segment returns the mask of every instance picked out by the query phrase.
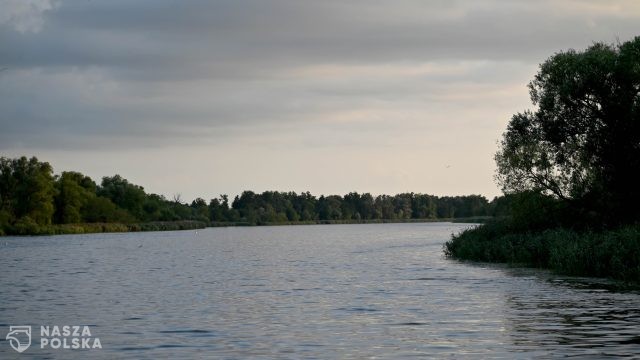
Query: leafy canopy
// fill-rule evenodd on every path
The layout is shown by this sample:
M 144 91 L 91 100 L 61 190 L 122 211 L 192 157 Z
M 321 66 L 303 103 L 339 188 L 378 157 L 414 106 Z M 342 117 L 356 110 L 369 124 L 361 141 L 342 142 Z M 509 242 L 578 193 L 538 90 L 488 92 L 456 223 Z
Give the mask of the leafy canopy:
M 615 45 L 597 43 L 582 52 L 573 50 L 557 53 L 542 64 L 537 75 L 529 85 L 531 99 L 537 109 L 516 114 L 512 118 L 501 142 L 501 147 L 495 158 L 498 168 L 496 179 L 506 193 L 534 191 L 561 199 L 588 213 L 597 213 L 599 218 L 636 219 L 640 212 L 637 204 L 640 200 L 640 36 L 630 41 Z

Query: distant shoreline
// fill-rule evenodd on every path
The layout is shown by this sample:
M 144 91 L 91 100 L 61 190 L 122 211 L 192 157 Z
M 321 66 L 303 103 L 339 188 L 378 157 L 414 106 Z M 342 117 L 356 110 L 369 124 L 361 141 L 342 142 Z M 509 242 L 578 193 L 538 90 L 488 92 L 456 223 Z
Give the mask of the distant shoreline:
M 213 222 L 207 227 L 224 227 L 247 226 L 271 226 L 294 225 L 327 225 L 350 224 L 374 224 L 397 223 L 424 223 L 441 222 L 464 223 L 483 223 L 493 218 L 489 216 L 481 216 L 479 217 L 453 218 L 435 218 L 413 219 L 378 219 L 356 220 L 352 219 L 348 220 L 320 220 L 298 221 L 272 222 L 266 222 L 252 223 L 239 221 L 237 222 Z
M 31 233 L 13 234 L 0 235 L 0 236 L 43 236 L 77 234 L 112 233 L 161 231 L 197 230 L 212 227 L 241 227 L 264 226 L 286 226 L 309 225 L 372 224 L 411 223 L 432 223 L 441 222 L 464 223 L 484 223 L 492 217 L 469 217 L 467 218 L 388 219 L 356 220 L 326 220 L 304 221 L 271 222 L 261 223 L 237 222 L 214 222 L 210 224 L 199 221 L 177 221 L 134 223 L 130 224 L 118 223 L 94 223 L 60 224 L 44 226 Z
M 45 236 L 56 235 L 79 234 L 106 233 L 138 232 L 151 231 L 168 231 L 189 230 L 202 229 L 207 227 L 207 223 L 199 221 L 184 220 L 182 221 L 163 221 L 123 224 L 125 223 L 87 223 L 65 224 L 58 224 L 34 227 L 30 228 L 26 231 L 21 233 L 14 233 L 2 235 L 3 236 Z

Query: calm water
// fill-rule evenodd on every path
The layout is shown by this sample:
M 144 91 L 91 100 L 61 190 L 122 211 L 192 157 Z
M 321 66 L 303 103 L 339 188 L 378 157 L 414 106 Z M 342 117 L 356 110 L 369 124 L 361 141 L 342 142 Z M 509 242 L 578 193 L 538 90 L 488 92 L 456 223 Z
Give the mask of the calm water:
M 493 265 L 474 265 L 443 259 L 442 243 L 467 225 L 438 223 L 434 224 L 399 224 L 217 228 L 196 231 L 86 235 L 22 238 L 0 238 L 0 358 L 261 358 L 391 358 L 420 356 L 466 358 L 594 357 L 629 355 L 640 356 L 640 292 L 613 292 L 594 280 L 557 277 L 543 271 L 510 269 Z M 40 325 L 89 325 L 92 335 L 100 339 L 102 350 L 40 349 Z M 10 325 L 32 325 L 32 346 L 20 355 L 4 340 Z

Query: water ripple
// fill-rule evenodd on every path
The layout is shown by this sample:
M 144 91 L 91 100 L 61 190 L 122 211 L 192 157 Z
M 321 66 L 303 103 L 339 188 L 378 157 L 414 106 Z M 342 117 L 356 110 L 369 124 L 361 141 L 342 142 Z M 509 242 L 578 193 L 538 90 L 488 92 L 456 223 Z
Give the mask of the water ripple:
M 5 335 L 11 325 L 67 325 L 90 324 L 92 335 L 100 337 L 104 349 L 82 351 L 41 349 L 35 345 L 26 351 L 33 358 L 103 359 L 208 358 L 526 358 L 572 357 L 577 358 L 640 357 L 640 294 L 606 280 L 564 277 L 540 270 L 450 261 L 442 257 L 441 244 L 454 232 L 467 227 L 463 224 L 379 224 L 355 225 L 202 229 L 195 238 L 192 232 L 132 233 L 19 238 L 5 237 L 7 245 L 0 254 L 0 290 L 0 327 Z M 16 355 L 4 337 L 0 336 L 0 359 Z M 33 342 L 37 345 L 40 334 L 34 329 Z

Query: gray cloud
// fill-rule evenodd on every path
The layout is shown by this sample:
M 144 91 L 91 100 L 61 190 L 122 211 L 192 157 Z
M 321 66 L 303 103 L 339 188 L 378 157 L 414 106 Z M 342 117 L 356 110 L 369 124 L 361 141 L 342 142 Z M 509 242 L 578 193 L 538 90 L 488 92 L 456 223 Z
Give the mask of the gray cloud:
M 45 12 L 53 9 L 55 5 L 51 0 L 2 0 L 0 4 L 3 10 L 0 14 L 0 25 L 7 26 L 20 33 L 35 32 L 39 32 L 43 25 L 44 21 L 43 17 Z
M 237 144 L 249 142 L 271 149 L 288 149 L 302 157 L 307 148 L 357 147 L 365 152 L 376 147 L 409 148 L 455 140 L 455 134 L 488 136 L 477 143 L 490 159 L 491 148 L 510 114 L 528 105 L 525 85 L 540 62 L 558 50 L 587 47 L 592 41 L 624 40 L 637 35 L 640 7 L 635 1 L 479 1 L 357 0 L 345 1 L 243 0 L 213 1 L 126 0 L 92 1 L 3 0 L 0 21 L 0 67 L 7 67 L 0 75 L 0 151 L 70 151 L 114 148 L 146 151 L 171 147 L 228 146 L 237 150 Z
M 614 12 L 617 3 L 567 2 L 487 1 L 483 2 L 341 1 L 306 2 L 292 1 L 118 1 L 62 2 L 56 10 L 47 13 L 45 30 L 33 35 L 7 31 L 2 36 L 4 47 L 0 55 L 5 63 L 12 66 L 99 66 L 118 69 L 131 77 L 137 70 L 144 79 L 222 77 L 230 74 L 250 76 L 278 67 L 286 67 L 310 63 L 373 63 L 403 61 L 434 61 L 444 59 L 538 60 L 561 48 L 587 45 L 593 40 L 613 41 L 615 36 L 628 37 L 636 33 L 638 8 L 633 2 L 617 2 L 624 10 Z

